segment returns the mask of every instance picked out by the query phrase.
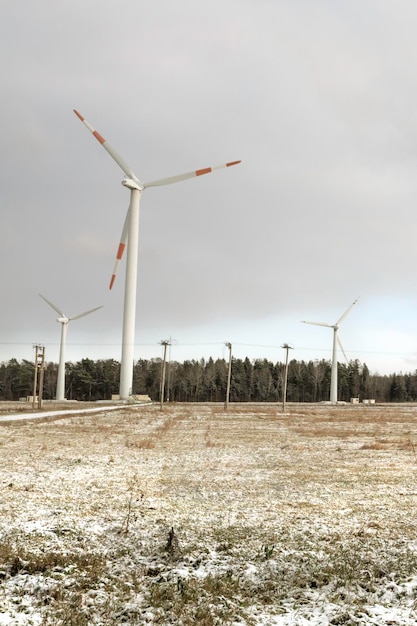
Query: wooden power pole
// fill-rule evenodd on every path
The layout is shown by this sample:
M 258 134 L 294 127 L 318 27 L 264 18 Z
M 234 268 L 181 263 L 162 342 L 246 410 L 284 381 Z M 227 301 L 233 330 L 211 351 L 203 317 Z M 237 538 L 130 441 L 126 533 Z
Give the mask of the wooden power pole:
M 35 368 L 34 377 L 33 396 L 32 405 L 35 409 L 36 397 L 38 398 L 38 409 L 42 408 L 43 383 L 44 379 L 45 350 L 43 345 L 33 345 L 36 351 L 35 360 Z
M 164 402 L 165 388 L 166 365 L 167 346 L 171 345 L 169 340 L 163 340 L 160 342 L 164 349 L 163 352 L 163 358 L 161 378 L 160 401 L 160 408 L 162 411 Z
M 285 349 L 286 353 L 285 366 L 284 377 L 282 395 L 282 411 L 284 414 L 285 410 L 285 407 L 287 390 L 288 370 L 288 362 L 289 350 L 293 348 L 292 347 L 286 343 L 281 346 L 281 347 Z
M 226 397 L 224 407 L 225 410 L 228 410 L 229 401 L 230 397 L 230 388 L 231 376 L 232 354 L 232 345 L 231 343 L 227 343 L 225 344 L 229 351 L 229 356 L 228 369 L 227 382 Z

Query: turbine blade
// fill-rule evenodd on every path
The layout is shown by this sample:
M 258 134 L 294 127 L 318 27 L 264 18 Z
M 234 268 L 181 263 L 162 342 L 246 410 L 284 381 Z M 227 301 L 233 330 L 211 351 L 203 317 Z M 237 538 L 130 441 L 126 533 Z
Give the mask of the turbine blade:
M 66 317 L 62 310 L 60 309 L 45 297 L 41 294 L 39 293 L 38 295 L 52 308 L 60 315 L 60 317 L 64 318 Z
M 128 238 L 128 227 L 130 212 L 130 206 L 129 206 L 124 223 L 116 257 L 116 261 L 114 267 L 109 286 L 110 291 L 111 290 L 115 281 L 118 267 L 123 255 L 126 245 Z
M 321 326 L 326 327 L 333 327 L 332 325 L 328 323 L 320 322 L 306 321 L 302 320 L 301 323 L 305 323 L 308 324 Z
M 210 173 L 218 169 L 229 167 L 242 163 L 239 159 L 238 161 L 234 161 L 224 164 L 212 167 L 209 167 L 174 176 L 161 179 L 146 183 L 144 183 L 144 188 L 166 185 L 178 182 L 195 177 Z
M 69 321 L 72 321 L 80 318 L 90 314 L 99 309 L 103 308 L 103 305 L 99 306 L 87 311 L 73 317 L 71 317 L 70 316 Z
M 123 171 L 128 177 L 133 179 L 138 182 L 140 182 L 130 167 L 106 140 L 96 131 L 78 111 L 74 109 L 74 112 L 77 116 L 110 155 L 116 162 L 120 166 Z
M 349 362 L 344 349 L 341 341 L 339 335 L 337 335 L 337 341 L 340 348 L 344 356 L 347 363 L 349 363 Z
M 339 319 L 336 323 L 335 325 L 337 326 L 341 324 L 342 322 L 347 316 L 353 307 L 357 302 L 359 298 L 357 298 L 348 308 Z

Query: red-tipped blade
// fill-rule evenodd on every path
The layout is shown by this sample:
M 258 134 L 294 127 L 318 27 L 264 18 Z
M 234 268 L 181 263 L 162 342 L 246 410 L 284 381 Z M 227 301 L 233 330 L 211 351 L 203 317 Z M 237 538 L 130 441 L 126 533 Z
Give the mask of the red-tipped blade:
M 128 237 L 128 223 L 130 211 L 130 207 L 126 215 L 125 221 L 123 226 L 122 233 L 121 237 L 116 256 L 116 259 L 114 267 L 109 286 L 110 291 L 114 284 L 116 277 L 119 264 L 122 259 L 125 250 Z
M 160 186 L 175 183 L 184 180 L 196 177 L 213 172 L 213 171 L 224 168 L 239 164 L 242 161 L 238 160 L 222 164 L 217 166 L 204 168 L 178 175 L 149 182 L 144 184 L 144 188 L 156 186 Z
M 133 171 L 130 167 L 114 149 L 87 121 L 78 111 L 74 109 L 74 112 L 76 115 L 105 149 L 121 168 L 128 177 L 131 178 L 140 183 L 139 179 L 136 176 Z

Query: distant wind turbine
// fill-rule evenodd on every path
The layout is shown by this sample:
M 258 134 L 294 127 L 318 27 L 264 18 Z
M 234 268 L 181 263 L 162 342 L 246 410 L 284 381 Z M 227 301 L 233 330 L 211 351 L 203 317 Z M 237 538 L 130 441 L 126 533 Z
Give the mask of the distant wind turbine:
M 146 188 L 170 184 L 209 173 L 217 169 L 237 165 L 241 161 L 234 161 L 214 167 L 209 167 L 182 174 L 145 183 L 139 180 L 131 168 L 103 137 L 91 126 L 79 112 L 74 109 L 74 112 L 125 173 L 126 176 L 121 183 L 130 190 L 130 203 L 123 227 L 119 246 L 117 252 L 116 261 L 110 283 L 110 290 L 113 286 L 119 262 L 122 258 L 126 245 L 128 243 L 125 283 L 122 345 L 120 380 L 120 399 L 128 399 L 132 392 L 136 304 L 138 252 L 139 226 L 139 207 L 141 194 Z
M 358 297 L 348 308 L 338 320 L 335 324 L 331 324 L 322 322 L 302 321 L 303 323 L 333 328 L 333 346 L 331 370 L 330 403 L 337 403 L 338 374 L 337 363 L 337 346 L 339 346 L 345 357 L 346 361 L 348 361 L 347 357 L 338 334 L 339 327 L 359 299 Z
M 65 399 L 65 354 L 67 330 L 69 322 L 80 318 L 90 314 L 103 307 L 101 306 L 97 307 L 72 317 L 68 318 L 63 312 L 63 311 L 41 294 L 38 295 L 61 316 L 57 318 L 57 322 L 61 323 L 61 332 L 60 351 L 57 382 L 56 400 L 61 401 Z

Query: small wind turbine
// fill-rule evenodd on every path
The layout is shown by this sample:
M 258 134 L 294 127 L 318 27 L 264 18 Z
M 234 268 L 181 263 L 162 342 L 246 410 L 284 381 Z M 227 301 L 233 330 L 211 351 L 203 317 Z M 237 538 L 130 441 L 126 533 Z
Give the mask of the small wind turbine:
M 120 381 L 120 399 L 128 399 L 132 392 L 136 302 L 138 253 L 139 223 L 139 207 L 141 194 L 146 188 L 170 184 L 209 173 L 217 169 L 237 165 L 241 161 L 234 161 L 214 167 L 209 167 L 178 175 L 145 183 L 138 178 L 130 167 L 112 147 L 85 119 L 75 108 L 74 112 L 125 173 L 126 176 L 121 183 L 130 190 L 130 203 L 122 230 L 121 238 L 116 257 L 116 261 L 109 288 L 113 286 L 119 262 L 122 258 L 126 246 L 128 242 L 125 284 L 122 347 Z
M 338 374 L 337 365 L 337 346 L 339 346 L 345 357 L 346 361 L 348 361 L 347 357 L 338 334 L 338 330 L 340 325 L 344 320 L 357 302 L 359 298 L 357 298 L 348 308 L 338 320 L 335 324 L 321 322 L 301 321 L 303 323 L 333 328 L 333 349 L 332 354 L 331 375 L 330 398 L 330 403 L 337 403 Z
M 65 399 L 65 354 L 67 330 L 69 322 L 85 316 L 103 307 L 101 306 L 97 307 L 72 317 L 68 318 L 63 312 L 63 311 L 41 294 L 38 295 L 57 312 L 60 317 L 57 318 L 57 322 L 61 323 L 61 332 L 60 351 L 57 382 L 56 399 L 57 401 L 61 401 Z

